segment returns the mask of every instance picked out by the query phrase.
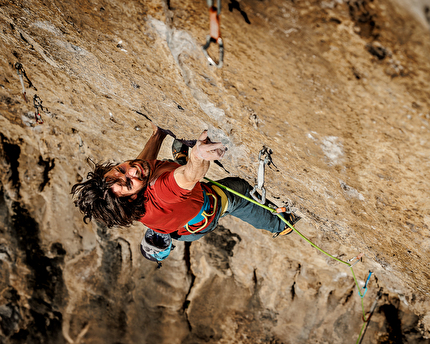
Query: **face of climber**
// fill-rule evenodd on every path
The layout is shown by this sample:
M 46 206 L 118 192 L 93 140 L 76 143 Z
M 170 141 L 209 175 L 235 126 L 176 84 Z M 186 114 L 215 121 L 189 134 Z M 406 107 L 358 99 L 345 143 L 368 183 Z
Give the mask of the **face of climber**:
M 114 167 L 108 172 L 105 175 L 106 180 L 116 180 L 111 187 L 112 192 L 117 196 L 122 197 L 131 196 L 131 199 L 135 199 L 140 191 L 147 185 L 150 171 L 149 165 L 146 161 L 137 159 L 124 162 Z

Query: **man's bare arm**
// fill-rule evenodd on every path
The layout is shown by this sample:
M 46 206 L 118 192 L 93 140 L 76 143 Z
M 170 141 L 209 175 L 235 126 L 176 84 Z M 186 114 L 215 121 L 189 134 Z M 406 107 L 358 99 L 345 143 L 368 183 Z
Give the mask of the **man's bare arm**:
M 162 144 L 167 134 L 160 130 L 157 129 L 159 128 L 152 123 L 151 123 L 153 128 L 153 132 L 150 138 L 149 138 L 142 151 L 138 156 L 137 159 L 148 160 L 153 160 L 157 159 L 158 154 L 160 150 Z
M 197 182 L 201 180 L 204 177 L 208 170 L 210 165 L 210 161 L 221 159 L 225 153 L 226 147 L 221 143 L 212 143 L 207 137 L 207 131 L 204 131 L 201 135 L 192 149 L 187 164 L 178 168 L 174 172 L 174 176 L 175 180 L 180 187 L 187 190 L 192 190 Z

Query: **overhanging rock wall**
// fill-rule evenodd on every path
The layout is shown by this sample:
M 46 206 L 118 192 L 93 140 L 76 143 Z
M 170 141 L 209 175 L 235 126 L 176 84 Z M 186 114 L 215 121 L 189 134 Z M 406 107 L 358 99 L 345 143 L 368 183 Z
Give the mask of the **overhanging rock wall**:
M 430 242 L 429 121 L 429 3 L 373 0 L 294 1 L 258 0 L 223 2 L 221 29 L 226 51 L 223 69 L 208 66 L 201 49 L 209 30 L 207 7 L 205 1 L 118 1 L 66 2 L 0 1 L 0 126 L 1 130 L 0 265 L 0 339 L 6 343 L 337 343 L 356 342 L 362 323 L 360 302 L 350 270 L 315 250 L 295 234 L 276 239 L 235 219 L 223 218 L 217 231 L 192 244 L 179 244 L 160 270 L 140 256 L 138 245 L 144 233 L 143 225 L 108 230 L 96 223 L 84 224 L 69 195 L 71 186 L 85 178 L 89 170 L 86 159 L 119 161 L 136 157 L 152 131 L 148 119 L 184 138 L 194 139 L 207 127 L 211 136 L 230 147 L 223 164 L 230 173 L 255 183 L 259 149 L 270 146 L 278 170 L 266 170 L 267 195 L 279 205 L 287 202 L 303 217 L 296 228 L 333 255 L 345 260 L 363 252 L 364 260 L 354 268 L 361 287 L 369 269 L 374 272 L 364 304 L 367 311 L 381 290 L 381 295 L 362 343 L 429 343 Z M 21 62 L 29 80 L 23 78 L 29 102 L 24 101 L 14 63 Z M 43 102 L 42 125 L 35 122 L 32 99 L 36 93 Z M 229 175 L 214 164 L 208 176 L 215 180 Z M 170 137 L 163 146 L 159 157 L 170 158 Z M 213 45 L 209 53 L 217 55 Z

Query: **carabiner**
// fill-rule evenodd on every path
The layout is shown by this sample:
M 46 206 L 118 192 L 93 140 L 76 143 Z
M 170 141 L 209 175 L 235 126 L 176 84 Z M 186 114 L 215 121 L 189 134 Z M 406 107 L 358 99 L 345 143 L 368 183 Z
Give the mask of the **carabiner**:
M 260 188 L 261 192 L 261 199 L 258 198 L 258 193 L 257 195 L 255 194 L 257 190 L 257 184 L 255 184 L 254 188 L 250 192 L 251 197 L 255 200 L 261 204 L 265 204 L 266 198 L 266 191 L 264 187 L 265 186 L 261 186 Z
M 351 264 L 347 267 L 352 267 L 357 264 L 357 263 L 361 261 L 361 259 L 364 255 L 364 253 L 361 253 L 355 257 L 351 258 L 352 259 L 347 260 L 347 263 Z M 353 263 L 352 263 L 355 259 L 356 261 Z
M 224 48 L 222 38 L 220 37 L 216 40 L 215 40 L 209 35 L 208 34 L 206 43 L 203 47 L 203 51 L 210 65 L 213 65 L 217 67 L 217 68 L 221 68 L 223 65 Z M 213 42 L 218 43 L 219 47 L 219 60 L 218 64 L 211 58 L 207 52 L 207 50 L 209 47 L 211 42 Z
M 254 187 L 250 194 L 254 199 L 255 200 L 261 204 L 265 204 L 266 198 L 266 191 L 264 187 L 265 171 L 265 166 L 268 165 L 273 164 L 271 157 L 272 151 L 270 148 L 263 147 L 263 148 L 259 153 L 259 166 L 257 178 L 257 182 Z M 255 193 L 258 190 L 256 189 L 260 189 L 262 194 L 261 199 L 259 199 Z M 266 155 L 264 159 L 262 158 L 263 154 Z
M 207 36 L 206 43 L 203 47 L 203 51 L 210 65 L 216 66 L 217 68 L 221 68 L 223 64 L 224 51 L 224 47 L 222 37 L 221 39 L 220 24 L 221 0 L 218 0 L 218 8 L 213 5 L 213 1 L 208 1 L 208 5 L 210 6 L 209 10 L 210 24 L 210 35 Z M 219 49 L 219 58 L 218 65 L 209 55 L 207 50 L 212 42 L 218 43 Z

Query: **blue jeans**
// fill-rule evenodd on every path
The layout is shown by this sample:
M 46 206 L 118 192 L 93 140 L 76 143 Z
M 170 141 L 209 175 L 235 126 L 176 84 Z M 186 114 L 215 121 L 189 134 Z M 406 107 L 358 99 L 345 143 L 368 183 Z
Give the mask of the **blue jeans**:
M 228 206 L 225 213 L 222 216 L 230 215 L 238 218 L 246 222 L 256 228 L 266 230 L 272 233 L 275 233 L 283 231 L 285 227 L 285 223 L 277 216 L 271 213 L 267 210 L 238 196 L 223 189 L 228 199 Z M 221 184 L 250 198 L 250 192 L 252 188 L 249 183 L 242 179 L 237 177 L 230 177 L 217 181 Z M 220 206 L 215 218 L 211 224 L 205 229 L 197 234 L 183 235 L 182 236 L 172 233 L 172 238 L 181 241 L 194 241 L 199 239 L 216 228 L 220 217 Z M 266 201 L 266 205 L 272 205 L 271 201 Z

